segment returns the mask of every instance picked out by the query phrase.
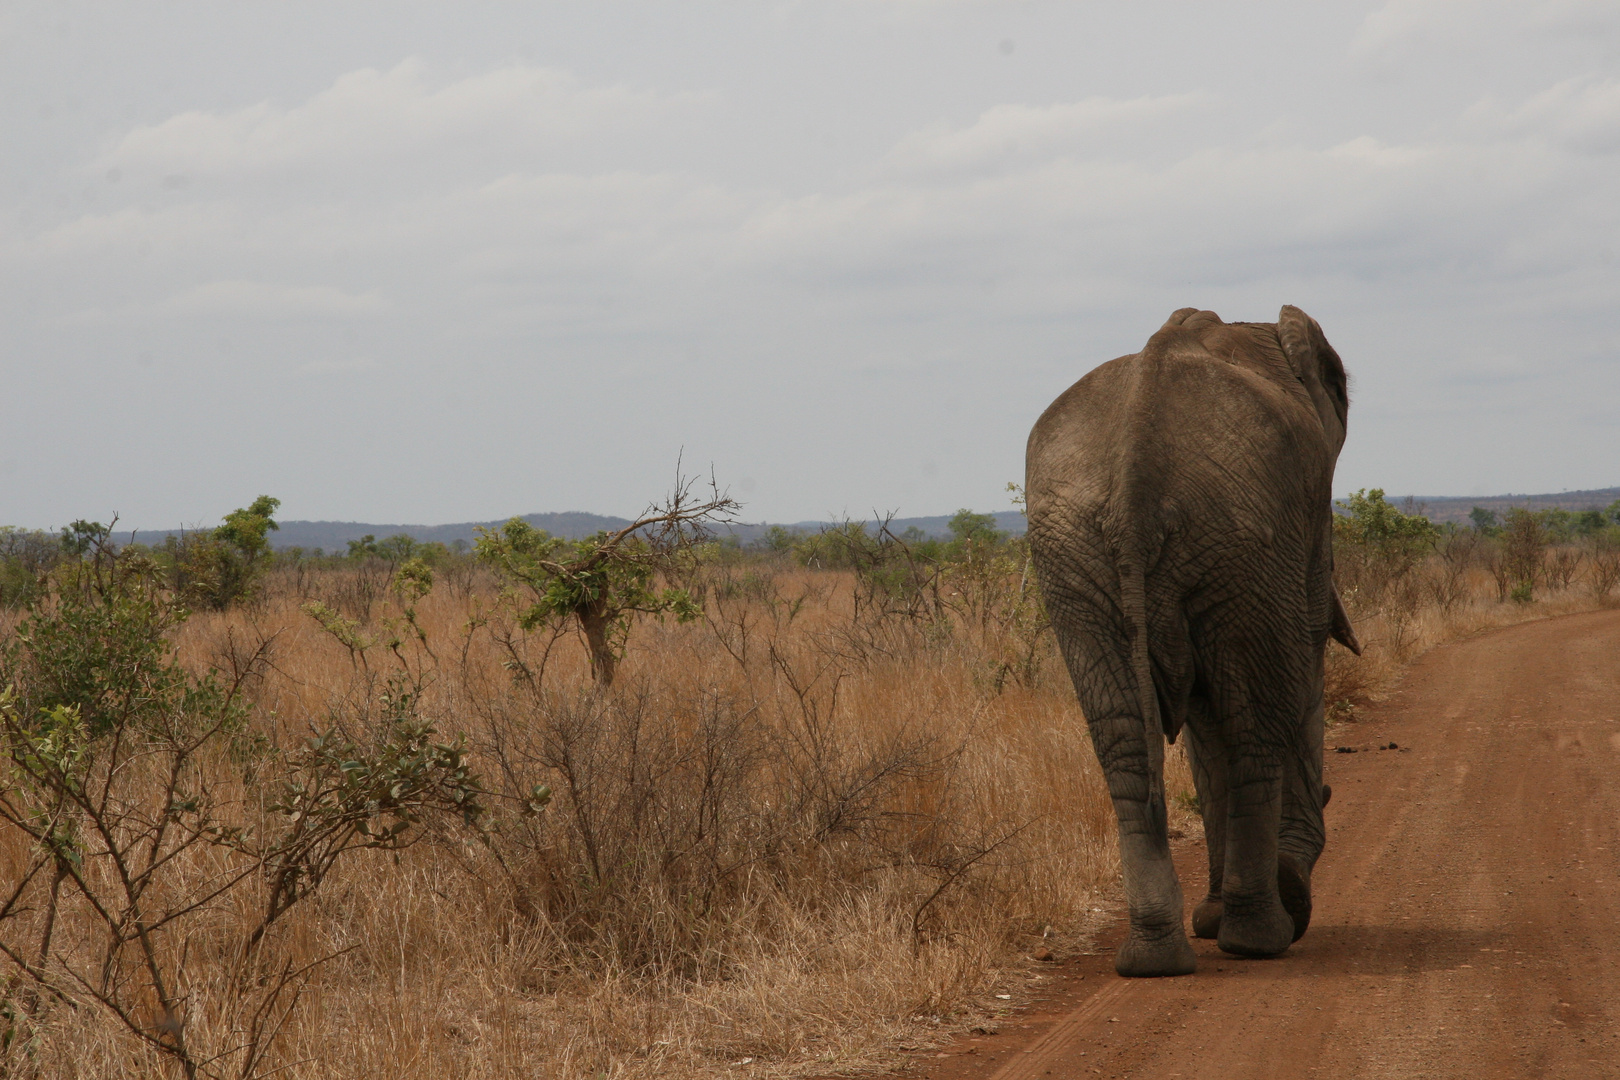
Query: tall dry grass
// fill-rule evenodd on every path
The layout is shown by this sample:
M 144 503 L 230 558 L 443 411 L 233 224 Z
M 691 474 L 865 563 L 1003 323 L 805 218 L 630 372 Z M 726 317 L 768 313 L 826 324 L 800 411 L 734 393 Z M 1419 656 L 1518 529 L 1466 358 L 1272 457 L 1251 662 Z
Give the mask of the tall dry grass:
M 1533 597 L 1528 603 L 1509 600 L 1510 583 L 1503 577 L 1500 550 L 1493 541 L 1466 530 L 1441 536 L 1432 554 L 1407 566 L 1382 560 L 1366 552 L 1340 549 L 1335 577 L 1364 650 L 1360 657 L 1330 644 L 1326 667 L 1326 693 L 1330 723 L 1354 721 L 1357 707 L 1383 698 L 1413 661 L 1435 645 L 1485 630 L 1612 605 L 1620 576 L 1620 557 L 1605 548 L 1567 544 L 1536 552 Z
M 706 564 L 692 583 L 705 606 L 701 622 L 638 624 L 612 691 L 594 687 L 585 650 L 571 635 L 521 631 L 495 580 L 462 565 L 413 606 L 417 636 L 378 566 L 278 568 L 251 608 L 192 616 L 178 634 L 179 655 L 192 669 L 250 670 L 248 736 L 286 751 L 333 727 L 362 742 L 405 704 L 467 747 L 492 811 L 476 829 L 451 817 L 427 818 L 404 851 L 354 850 L 266 938 L 264 958 L 244 969 L 240 944 L 270 886 L 256 875 L 156 940 L 179 983 L 188 1042 L 219 1076 L 242 1072 L 241 1046 L 271 973 L 302 972 L 268 1013 L 277 1026 L 253 1072 L 300 1077 L 819 1075 L 878 1067 L 969 1023 L 988 1023 L 1032 973 L 1031 948 L 1080 949 L 1113 907 L 1117 869 L 1112 810 L 1051 636 L 1020 610 L 1018 574 L 948 579 L 931 609 L 877 602 L 852 574 L 762 562 Z M 1360 660 L 1331 647 L 1328 694 L 1341 723 L 1425 648 L 1461 633 L 1600 603 L 1582 573 L 1534 604 L 1499 603 L 1490 573 L 1473 555 L 1435 556 L 1390 581 L 1364 566 L 1346 594 L 1366 651 Z M 165 1075 L 174 1064 L 87 999 L 71 1004 L 29 990 L 10 972 L 2 1063 L 8 1076 Z M 97 918 L 69 898 L 54 915 L 62 963 L 96 958 Z M 210 762 L 245 822 L 265 806 L 227 753 Z M 174 890 L 219 874 L 228 857 L 204 848 L 173 866 Z M 17 874 L 28 859 L 23 836 L 0 832 L 0 874 Z M 308 612 L 311 600 L 351 621 L 347 641 Z M 1184 759 L 1171 752 L 1167 790 L 1191 794 Z M 524 806 L 542 783 L 553 796 L 538 812 Z M 16 926 L 45 917 L 38 906 L 10 915 Z M 1196 827 L 1184 803 L 1173 811 L 1177 830 Z
M 800 1075 L 875 1066 L 1001 1004 L 992 994 L 1019 980 L 1031 942 L 1074 943 L 1099 919 L 1114 878 L 1111 812 L 1074 703 L 1045 638 L 1015 642 L 989 617 L 923 622 L 864 605 L 851 574 L 718 562 L 699 571 L 704 621 L 638 625 L 611 692 L 593 685 L 585 652 L 572 636 L 520 630 L 495 581 L 475 573 L 444 580 L 413 607 L 417 637 L 377 567 L 278 570 L 249 609 L 193 615 L 177 635 L 180 657 L 193 669 L 243 670 L 262 649 L 267 662 L 250 679 L 250 736 L 285 751 L 332 727 L 363 744 L 402 702 L 467 747 L 493 811 L 477 829 L 450 818 L 423 821 L 421 841 L 402 851 L 351 851 L 266 939 L 278 971 L 313 966 L 260 1068 L 298 1076 L 687 1076 L 744 1062 L 752 1075 Z M 187 1044 L 223 1074 L 239 1066 L 245 995 L 230 943 L 248 931 L 267 885 L 255 877 L 158 940 L 182 978 Z M 167 1069 L 160 1053 L 89 1005 L 67 1007 L 33 995 L 3 1060 L 16 1075 L 98 1076 Z M 64 902 L 54 936 L 65 959 L 84 971 L 97 955 L 94 913 Z M 19 873 L 27 848 L 16 832 L 0 837 L 0 865 Z M 202 851 L 173 874 L 201 881 L 222 855 Z M 309 613 L 311 600 L 348 621 L 343 635 Z M 542 783 L 554 793 L 539 813 L 522 806 Z M 253 793 L 241 792 L 241 818 L 252 817 Z M 232 764 L 220 759 L 217 794 Z

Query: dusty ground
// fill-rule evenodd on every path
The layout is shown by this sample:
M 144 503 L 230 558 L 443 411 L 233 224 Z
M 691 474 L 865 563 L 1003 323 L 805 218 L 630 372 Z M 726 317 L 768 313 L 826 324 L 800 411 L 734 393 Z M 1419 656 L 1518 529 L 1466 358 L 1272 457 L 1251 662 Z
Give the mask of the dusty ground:
M 996 1034 L 960 1040 L 947 1054 L 919 1056 L 905 1075 L 946 1080 L 1085 1077 L 1314 1078 L 1620 1078 L 1620 614 L 1606 611 L 1524 624 L 1437 648 L 1417 663 L 1392 699 L 1328 733 L 1329 843 L 1315 877 L 1316 908 L 1309 934 L 1280 959 L 1243 962 L 1197 940 L 1200 968 L 1194 977 L 1126 981 L 1111 974 L 1112 941 L 1102 940 L 1097 953 L 1046 966 L 1030 1010 L 1010 1017 Z M 1203 846 L 1188 842 L 1178 856 L 1189 904 L 1200 895 Z

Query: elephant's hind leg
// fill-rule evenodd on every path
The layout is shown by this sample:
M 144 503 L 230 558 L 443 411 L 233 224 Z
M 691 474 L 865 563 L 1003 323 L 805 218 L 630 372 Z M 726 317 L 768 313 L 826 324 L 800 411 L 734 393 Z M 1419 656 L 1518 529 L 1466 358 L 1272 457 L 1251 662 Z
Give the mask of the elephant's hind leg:
M 1324 707 L 1322 669 L 1319 661 L 1308 699 L 1310 703 L 1304 715 L 1288 760 L 1284 783 L 1282 819 L 1279 836 L 1278 883 L 1282 903 L 1294 921 L 1294 941 L 1303 936 L 1309 924 L 1312 912 L 1311 877 L 1313 869 L 1325 846 L 1325 833 L 1323 813 L 1331 792 L 1323 782 Z
M 1116 956 L 1116 972 L 1126 977 L 1152 977 L 1191 974 L 1196 970 L 1196 959 L 1182 924 L 1183 897 L 1169 849 L 1165 808 L 1161 796 L 1149 794 L 1147 758 L 1140 720 L 1132 715 L 1091 724 L 1092 734 L 1107 775 L 1118 823 L 1123 884 L 1129 910 L 1129 931 Z
M 1297 941 L 1304 935 L 1309 924 L 1312 912 L 1311 883 L 1311 868 L 1297 857 L 1284 853 L 1279 853 L 1278 864 L 1278 888 L 1280 901 L 1294 923 L 1292 941 Z
M 1188 718 L 1182 733 L 1203 820 L 1208 866 L 1208 890 L 1204 899 L 1195 907 L 1192 917 L 1193 934 L 1198 938 L 1217 939 L 1221 920 L 1228 782 L 1226 754 L 1217 733 L 1211 729 L 1206 705 L 1197 697 L 1189 702 Z
M 1161 849 L 1152 837 L 1141 834 L 1127 834 L 1123 811 L 1121 829 L 1121 852 L 1130 925 L 1126 939 L 1117 951 L 1115 966 L 1120 975 L 1130 977 L 1153 977 L 1192 974 L 1196 968 L 1196 959 L 1182 924 L 1182 892 L 1169 855 L 1167 839 Z
M 1279 887 L 1278 828 L 1280 823 L 1282 764 L 1256 747 L 1232 754 L 1221 915 L 1217 941 L 1221 950 L 1240 956 L 1267 957 L 1283 953 L 1295 939 L 1295 922 L 1283 902 Z

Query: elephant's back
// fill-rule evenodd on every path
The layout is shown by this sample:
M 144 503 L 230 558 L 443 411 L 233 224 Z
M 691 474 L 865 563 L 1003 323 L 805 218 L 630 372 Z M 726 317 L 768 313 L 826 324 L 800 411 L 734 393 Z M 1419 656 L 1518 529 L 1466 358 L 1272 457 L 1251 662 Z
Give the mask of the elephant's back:
M 1281 544 L 1308 544 L 1311 521 L 1328 500 L 1333 457 L 1311 412 L 1260 363 L 1234 363 L 1215 356 L 1196 334 L 1159 334 L 1141 353 L 1120 357 L 1093 370 L 1058 397 L 1036 422 L 1028 442 L 1026 484 L 1032 544 L 1072 542 L 1076 534 L 1095 534 L 1095 542 L 1114 549 L 1127 542 L 1147 547 L 1149 557 L 1165 544 L 1193 543 L 1225 552 L 1234 563 L 1250 562 Z

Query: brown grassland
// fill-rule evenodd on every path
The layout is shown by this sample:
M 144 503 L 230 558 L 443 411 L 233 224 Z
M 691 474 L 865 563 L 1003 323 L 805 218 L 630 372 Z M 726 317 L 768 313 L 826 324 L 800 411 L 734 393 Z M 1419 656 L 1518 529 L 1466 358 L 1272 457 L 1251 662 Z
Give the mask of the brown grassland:
M 599 690 L 576 633 L 520 629 L 496 576 L 470 561 L 443 568 L 418 601 L 390 589 L 386 564 L 276 564 L 250 604 L 192 614 L 171 635 L 182 664 L 237 685 L 247 708 L 230 739 L 200 751 L 181 794 L 206 790 L 222 823 L 249 832 L 289 818 L 284 791 L 311 738 L 334 729 L 357 748 L 382 746 L 402 717 L 434 724 L 434 739 L 462 746 L 485 813 L 467 816 L 428 806 L 389 843 L 346 847 L 273 922 L 273 867 L 247 845 L 197 841 L 154 870 L 142 912 L 182 911 L 146 935 L 117 936 L 83 893 L 45 868 L 0 917 L 2 1074 L 86 1078 L 188 1073 L 172 1049 L 182 1037 L 194 1075 L 332 1078 L 809 1076 L 870 1071 L 973 1025 L 995 1025 L 1038 973 L 1037 950 L 1080 951 L 1116 906 L 1113 814 L 1065 673 L 1016 545 L 995 558 L 953 565 L 922 588 L 877 587 L 856 571 L 807 568 L 780 556 L 714 553 L 684 571 L 704 614 L 687 623 L 643 617 L 633 628 L 613 686 Z M 1593 564 L 1541 584 L 1531 602 L 1503 601 L 1485 559 L 1431 552 L 1404 569 L 1341 557 L 1341 581 L 1366 654 L 1330 646 L 1328 695 L 1335 724 L 1354 724 L 1354 703 L 1381 695 L 1415 654 L 1459 634 L 1602 604 Z M 0 882 L 7 894 L 39 860 L 36 842 L 11 825 L 0 830 Z M 1167 757 L 1175 830 L 1200 828 L 1179 747 Z M 93 882 L 115 873 L 86 834 L 80 871 Z M 134 755 L 126 782 L 162 790 Z M 14 636 L 24 614 L 0 611 L 0 635 Z M 342 617 L 323 626 L 309 601 Z

